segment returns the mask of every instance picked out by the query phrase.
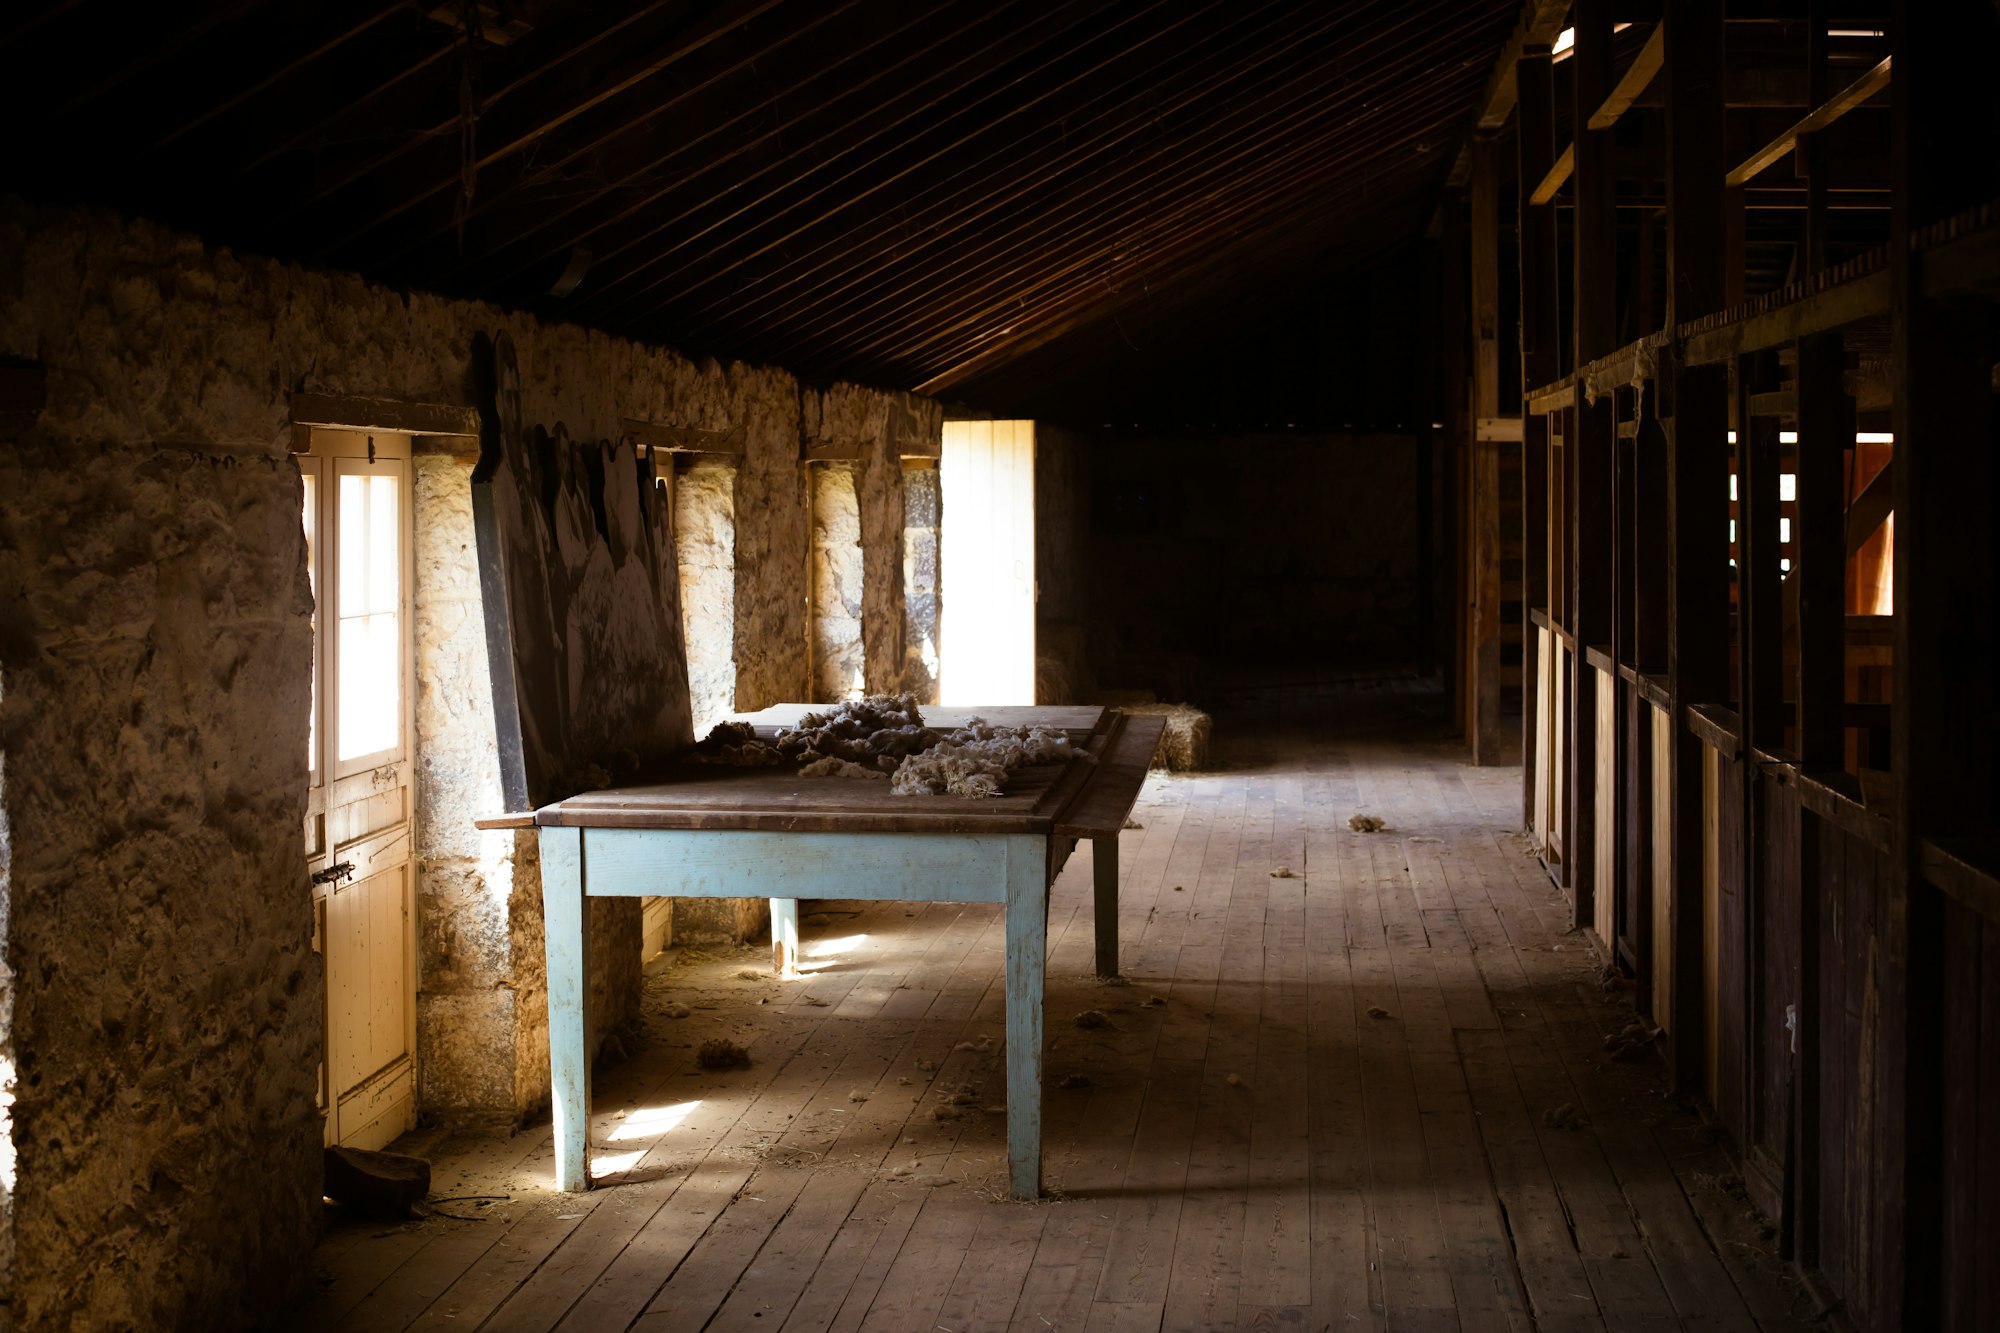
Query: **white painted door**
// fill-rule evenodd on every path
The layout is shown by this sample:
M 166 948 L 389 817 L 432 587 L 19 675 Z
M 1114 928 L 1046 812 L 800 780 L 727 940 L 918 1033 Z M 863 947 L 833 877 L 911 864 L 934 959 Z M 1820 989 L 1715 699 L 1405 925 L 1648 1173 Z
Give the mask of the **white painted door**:
M 954 704 L 1034 704 L 1035 692 L 1034 422 L 1023 420 L 945 422 L 941 466 L 941 699 Z
M 305 843 L 326 986 L 325 1057 L 319 1077 L 325 1142 L 373 1148 L 384 1145 L 415 1125 L 414 1077 L 416 962 L 411 844 L 412 791 L 410 442 L 408 436 L 313 429 L 299 458 L 305 481 L 304 516 L 315 596 L 313 713 L 309 741 L 309 799 Z

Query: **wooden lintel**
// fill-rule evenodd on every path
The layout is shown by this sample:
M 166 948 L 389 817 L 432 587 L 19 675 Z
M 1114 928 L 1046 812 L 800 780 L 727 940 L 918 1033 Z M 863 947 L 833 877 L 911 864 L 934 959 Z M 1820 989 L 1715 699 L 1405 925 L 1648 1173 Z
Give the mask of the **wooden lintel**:
M 298 426 L 419 435 L 477 437 L 480 433 L 479 413 L 476 408 L 384 398 L 300 392 L 289 397 L 290 421 Z
M 37 415 L 46 404 L 46 378 L 44 368 L 38 365 L 26 366 L 0 366 L 0 416 Z
M 1643 47 L 1610 93 L 1588 119 L 1588 129 L 1601 130 L 1613 128 L 1622 116 L 1649 87 L 1662 65 L 1665 49 L 1663 24 L 1656 24 Z
M 623 418 L 620 425 L 625 437 L 637 445 L 665 452 L 740 456 L 743 452 L 744 432 L 741 427 L 718 430 L 660 425 Z
M 1788 304 L 1696 333 L 1684 332 L 1683 357 L 1688 365 L 1718 364 L 1748 352 L 1776 347 L 1813 333 L 1829 331 L 1865 319 L 1888 315 L 1890 287 L 1888 271 L 1878 271 L 1833 285 Z
M 1754 417 L 1775 417 L 1791 420 L 1797 417 L 1797 395 L 1795 390 L 1787 388 L 1754 393 L 1749 396 L 1750 413 Z
M 1879 64 L 1816 108 L 1727 174 L 1726 183 L 1731 186 L 1742 186 L 1793 150 L 1800 136 L 1821 131 L 1860 105 L 1890 82 L 1892 57 L 1885 57 Z
M 860 439 L 842 440 L 818 440 L 807 443 L 803 448 L 802 461 L 809 462 L 863 461 L 868 455 L 867 442 Z
M 1480 442 L 1520 443 L 1523 439 L 1523 422 L 1520 416 L 1480 417 L 1475 421 L 1475 439 Z
M 1530 203 L 1537 205 L 1545 205 L 1552 201 L 1574 170 L 1575 147 L 1573 142 L 1564 147 L 1548 171 L 1537 185 L 1530 197 Z

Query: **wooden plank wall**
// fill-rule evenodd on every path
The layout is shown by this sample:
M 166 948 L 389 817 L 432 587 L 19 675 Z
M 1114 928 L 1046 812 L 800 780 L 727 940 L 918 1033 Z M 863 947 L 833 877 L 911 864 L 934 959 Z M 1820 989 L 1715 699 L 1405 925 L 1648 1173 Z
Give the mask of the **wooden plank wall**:
M 1948 1192 L 1942 1225 L 1943 1325 L 1949 1328 L 2000 1328 L 2000 1183 L 2000 923 L 1952 900 L 1945 901 L 1942 992 L 1953 999 L 1944 1011 L 1943 1058 L 1951 1074 L 1944 1091 L 1942 1154 L 1945 1179 L 1962 1185 Z
M 1808 4 L 1786 30 L 1804 109 L 1831 107 L 1856 68 L 1894 69 L 1886 99 L 1853 113 L 1894 148 L 1872 164 L 1844 151 L 1836 112 L 1769 161 L 1795 165 L 1793 285 L 1771 293 L 1752 269 L 1769 240 L 1775 182 L 1725 179 L 1770 127 L 1725 97 L 1732 78 L 1772 65 L 1771 28 L 1727 21 L 1721 0 L 1679 0 L 1670 25 L 1618 39 L 1602 0 L 1572 5 L 1571 114 L 1556 122 L 1546 50 L 1526 42 L 1518 55 L 1517 173 L 1524 476 L 1537 486 L 1527 638 L 1538 661 L 1522 723 L 1524 812 L 1551 875 L 1607 955 L 1634 973 L 1637 1009 L 1656 1026 L 1679 1092 L 1703 1100 L 1814 1298 L 1855 1330 L 2000 1327 L 2000 980 L 2000 570 L 1991 515 L 2000 511 L 2000 439 L 1991 371 L 2000 347 L 2000 88 L 1980 63 L 2000 40 L 2000 11 L 1894 1 L 1875 38 L 1841 30 L 1830 9 Z M 1848 528 L 1878 529 L 1852 478 L 1886 448 L 1894 517 L 1893 614 L 1855 623 Z M 1663 225 L 1615 226 L 1616 195 L 1665 183 Z M 1649 84 L 1602 97 L 1643 42 L 1659 62 Z M 1887 243 L 1866 253 L 1850 238 L 1863 216 Z M 1875 188 L 1864 213 L 1835 168 Z M 1724 480 L 1734 470 L 1741 494 L 1734 535 Z M 1551 244 L 1559 209 L 1568 211 L 1568 254 Z M 1895 445 L 1859 444 L 1855 431 L 1891 431 Z M 1877 677 L 1894 687 L 1885 728 Z M 1866 367 L 1887 336 L 1887 373 Z M 1575 162 L 1567 192 L 1550 163 Z

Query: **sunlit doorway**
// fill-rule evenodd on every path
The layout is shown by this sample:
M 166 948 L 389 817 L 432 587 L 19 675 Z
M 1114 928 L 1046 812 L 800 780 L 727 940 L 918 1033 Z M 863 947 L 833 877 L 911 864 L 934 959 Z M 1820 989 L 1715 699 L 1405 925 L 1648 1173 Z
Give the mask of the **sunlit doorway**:
M 942 509 L 941 560 L 941 699 L 950 704 L 1025 705 L 1035 703 L 1035 651 L 1034 422 L 1016 421 L 952 421 L 944 423 L 941 465 Z

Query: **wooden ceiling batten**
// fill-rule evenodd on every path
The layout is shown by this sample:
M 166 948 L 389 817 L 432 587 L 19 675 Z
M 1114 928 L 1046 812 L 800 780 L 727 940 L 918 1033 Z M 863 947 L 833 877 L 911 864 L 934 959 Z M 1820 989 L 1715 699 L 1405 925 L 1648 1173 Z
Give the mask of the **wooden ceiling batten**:
M 1324 87 L 1309 45 L 1301 54 L 1302 65 L 1258 84 L 1244 65 L 1227 69 L 1219 84 L 1244 91 L 1243 111 L 1150 147 L 1143 157 L 1128 150 L 1124 162 L 1082 176 L 1068 175 L 1081 160 L 1060 163 L 1047 177 L 1056 194 L 1003 199 L 1006 205 L 1034 210 L 1037 226 L 1032 242 L 1041 248 L 1060 235 L 1062 250 L 1075 254 L 1084 242 L 1078 233 L 1055 230 L 1076 223 L 1103 236 L 1106 218 L 1120 221 L 1131 215 L 1133 197 L 1182 198 L 1189 183 L 1214 164 L 1235 171 L 1261 147 L 1295 143 L 1339 94 Z M 1026 249 L 1027 235 L 1013 226 L 997 228 L 999 240 L 987 240 L 990 227 L 973 229 L 970 242 L 932 260 L 930 268 L 912 270 L 887 292 L 891 296 L 908 289 L 943 291 L 961 300 L 981 282 L 1007 283 L 1012 273 L 1034 261 Z M 866 337 L 886 321 L 940 325 L 950 321 L 928 319 L 921 307 L 888 305 L 879 286 L 870 286 L 864 293 L 877 312 L 867 325 L 835 325 L 843 338 Z M 787 312 L 768 321 L 793 337 L 778 348 L 780 357 L 807 343 L 808 335 L 832 318 L 824 310 Z M 1124 142 L 1122 136 L 1106 146 L 1106 152 Z
M 79 198 L 162 219 L 247 251 L 328 261 L 401 286 L 494 301 L 701 353 L 777 362 L 802 375 L 895 385 L 1003 383 L 1020 360 L 1077 374 L 1120 359 L 1160 321 L 1187 327 L 1385 252 L 1429 206 L 1462 130 L 1490 108 L 1496 57 L 1524 16 L 1543 22 L 1556 6 L 1505 0 L 1197 0 L 1001 0 L 975 7 L 930 0 L 648 0 L 618 8 L 567 0 L 511 0 L 507 44 L 473 40 L 419 6 L 372 0 L 351 9 L 248 0 L 194 10 L 161 6 L 106 32 L 109 0 L 26 0 L 0 27 L 23 77 L 0 91 L 25 162 L 14 187 L 32 197 Z M 461 79 L 477 80 L 476 192 L 462 204 Z M 583 284 L 562 298 L 548 292 L 561 260 L 581 244 L 595 257 Z

